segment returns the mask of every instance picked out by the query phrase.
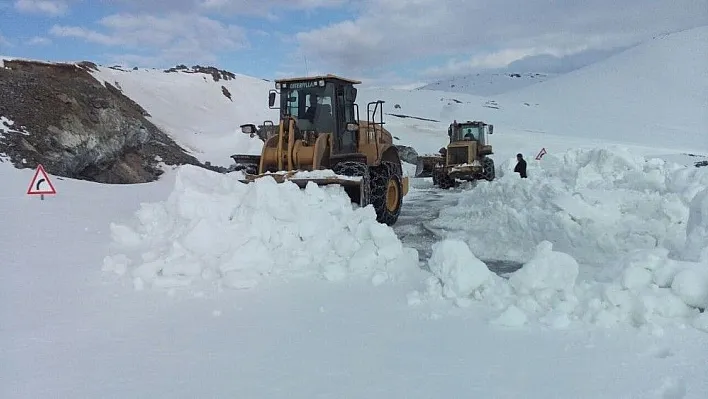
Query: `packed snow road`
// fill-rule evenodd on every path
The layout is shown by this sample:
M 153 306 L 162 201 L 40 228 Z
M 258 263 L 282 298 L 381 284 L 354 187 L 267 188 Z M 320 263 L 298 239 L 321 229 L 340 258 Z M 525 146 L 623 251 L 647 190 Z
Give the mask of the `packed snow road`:
M 431 178 L 409 178 L 410 190 L 404 201 L 398 221 L 393 227 L 393 229 L 403 245 L 418 250 L 420 258 L 420 267 L 429 272 L 428 261 L 432 253 L 432 246 L 442 238 L 445 233 L 444 229 L 431 228 L 428 223 L 439 218 L 441 210 L 457 206 L 460 199 L 464 197 L 474 196 L 474 184 L 465 183 L 454 189 L 444 190 L 434 186 Z M 518 262 L 495 259 L 481 259 L 491 271 L 503 277 L 521 268 L 522 264 Z M 474 224 L 476 220 L 469 220 L 469 224 Z

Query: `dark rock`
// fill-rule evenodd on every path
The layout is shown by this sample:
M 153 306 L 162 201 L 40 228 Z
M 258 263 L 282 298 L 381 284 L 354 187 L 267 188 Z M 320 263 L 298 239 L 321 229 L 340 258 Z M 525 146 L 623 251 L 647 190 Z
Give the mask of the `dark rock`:
M 231 94 L 225 86 L 221 86 L 222 92 L 229 100 L 233 101 L 232 98 Z
M 5 153 L 17 168 L 34 168 L 41 163 L 49 173 L 60 176 L 106 183 L 139 183 L 155 180 L 162 172 L 158 169 L 156 157 L 167 165 L 185 164 L 202 165 L 147 119 L 148 113 L 111 84 L 102 84 L 88 72 L 95 64 L 84 62 L 80 64 L 59 64 L 28 61 L 4 61 L 5 68 L 0 69 L 0 115 L 15 122 L 3 129 L 10 132 L 0 135 L 0 152 Z
M 225 70 L 221 70 L 214 67 L 206 67 L 198 65 L 194 66 L 190 69 L 184 65 L 178 65 L 163 71 L 169 73 L 181 72 L 186 73 L 201 73 L 211 75 L 214 81 L 217 82 L 220 80 L 230 80 L 235 79 L 235 74 L 231 72 Z

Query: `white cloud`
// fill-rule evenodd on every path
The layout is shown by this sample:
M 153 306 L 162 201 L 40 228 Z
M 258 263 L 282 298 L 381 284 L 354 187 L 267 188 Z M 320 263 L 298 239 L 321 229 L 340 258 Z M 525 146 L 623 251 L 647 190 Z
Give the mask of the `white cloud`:
M 136 9 L 154 12 L 178 11 L 183 12 L 196 12 L 208 14 L 218 14 L 245 15 L 274 18 L 273 14 L 276 14 L 281 11 L 306 10 L 321 8 L 336 8 L 351 2 L 351 0 L 152 0 L 148 1 L 142 0 L 114 0 L 114 3 Z
M 35 46 L 39 46 L 48 45 L 52 43 L 50 39 L 43 37 L 36 36 L 31 38 L 26 41 L 26 44 Z
M 214 62 L 217 54 L 244 48 L 247 44 L 245 32 L 241 27 L 226 24 L 207 17 L 181 13 L 171 13 L 164 16 L 158 16 L 143 14 L 115 14 L 102 18 L 98 23 L 103 29 L 99 31 L 76 26 L 54 25 L 49 32 L 56 37 L 73 37 L 97 44 L 117 47 L 127 55 L 113 57 L 128 60 L 145 62 L 149 61 L 151 65 L 140 66 L 154 66 L 187 62 Z
M 80 38 L 92 43 L 107 45 L 117 45 L 123 43 L 121 38 L 104 34 L 77 26 L 68 26 L 54 25 L 50 30 L 50 34 L 59 37 L 69 37 Z
M 302 51 L 333 69 L 356 73 L 369 73 L 372 68 L 440 57 L 438 70 L 428 71 L 434 73 L 502 67 L 520 59 L 546 54 L 558 57 L 628 45 L 660 32 L 704 24 L 708 24 L 707 0 L 655 0 L 649 4 L 642 0 L 593 0 L 566 2 L 549 2 L 545 0 L 499 0 L 492 2 L 481 0 L 361 0 L 356 18 L 350 20 L 299 33 L 297 37 Z M 450 56 L 462 61 L 447 61 Z
M 63 0 L 16 0 L 13 5 L 18 12 L 44 14 L 50 16 L 60 16 L 66 14 L 69 8 L 67 1 Z

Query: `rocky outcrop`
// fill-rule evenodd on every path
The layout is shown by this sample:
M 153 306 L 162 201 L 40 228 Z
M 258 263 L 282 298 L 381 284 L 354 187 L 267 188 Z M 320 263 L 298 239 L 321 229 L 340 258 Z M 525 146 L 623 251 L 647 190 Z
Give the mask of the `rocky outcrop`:
M 5 68 L 0 68 L 0 117 L 5 118 L 5 127 L 0 129 L 0 153 L 4 153 L 16 167 L 35 167 L 40 162 L 50 174 L 105 183 L 137 183 L 155 180 L 161 173 L 156 164 L 163 162 L 169 165 L 182 164 L 202 165 L 147 119 L 148 113 L 114 86 L 100 83 L 88 71 L 96 66 L 90 63 L 72 64 L 45 63 L 32 61 L 4 61 Z
M 190 68 L 182 64 L 168 69 L 163 72 L 170 73 L 178 72 L 189 73 L 201 73 L 211 75 L 214 81 L 217 82 L 221 80 L 231 80 L 235 78 L 235 74 L 231 72 L 225 70 L 221 70 L 217 68 L 209 66 L 204 66 L 196 65 Z

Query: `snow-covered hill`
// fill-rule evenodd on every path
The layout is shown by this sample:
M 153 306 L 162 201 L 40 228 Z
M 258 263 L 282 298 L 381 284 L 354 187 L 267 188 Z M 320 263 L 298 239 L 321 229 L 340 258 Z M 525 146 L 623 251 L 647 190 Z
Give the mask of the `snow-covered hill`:
M 212 75 L 204 73 L 195 73 L 191 68 L 184 70 L 180 69 L 168 72 L 155 69 L 140 69 L 136 70 L 100 67 L 94 74 L 97 79 L 113 84 L 120 89 L 129 97 L 144 107 L 152 116 L 151 121 L 170 135 L 196 158 L 203 162 L 208 161 L 215 165 L 228 166 L 231 162 L 230 156 L 236 152 L 252 154 L 259 154 L 262 143 L 259 139 L 243 135 L 240 131 L 241 124 L 277 118 L 277 111 L 270 110 L 267 105 L 268 89 L 273 87 L 272 83 L 259 79 L 237 74 L 216 80 Z
M 415 90 L 430 90 L 469 94 L 480 96 L 491 96 L 519 89 L 554 78 L 558 74 L 544 73 L 535 73 L 527 72 L 525 73 L 480 73 L 457 76 L 428 84 L 418 88 Z
M 528 127 L 571 135 L 582 134 L 588 137 L 611 140 L 618 138 L 657 147 L 694 149 L 701 152 L 708 151 L 708 45 L 708 25 L 658 37 L 600 62 L 569 73 L 551 80 L 498 96 L 496 100 L 509 106 L 527 104 L 516 117 Z

